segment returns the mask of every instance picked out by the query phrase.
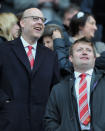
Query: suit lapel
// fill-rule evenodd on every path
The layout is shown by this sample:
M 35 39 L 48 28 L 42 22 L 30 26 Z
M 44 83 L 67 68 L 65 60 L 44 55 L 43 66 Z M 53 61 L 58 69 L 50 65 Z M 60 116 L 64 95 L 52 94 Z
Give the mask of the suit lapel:
M 94 90 L 99 81 L 102 76 L 102 72 L 101 74 L 100 71 L 97 70 L 93 71 L 91 82 L 90 88 L 91 86 L 90 91 L 91 94 Z
M 16 56 L 25 67 L 28 71 L 30 74 L 31 71 L 30 64 L 26 53 L 22 43 L 19 37 L 18 39 L 14 40 L 14 41 L 11 45 L 11 47 L 13 51 Z
M 45 53 L 43 49 L 42 44 L 41 46 L 38 42 L 36 52 L 35 62 L 34 60 L 34 66 L 32 71 L 32 75 L 34 75 L 38 70 L 41 64 L 45 58 Z
M 69 114 L 70 112 L 70 116 L 72 119 L 75 115 L 76 116 L 75 119 L 76 124 L 78 120 L 78 109 L 76 97 L 75 86 L 75 79 L 73 74 L 70 78 L 68 84 L 69 82 L 69 89 L 68 87 L 69 91 L 68 89 L 69 102 L 70 106 L 69 104 L 70 110 L 70 111 Z M 78 127 L 78 126 L 79 125 L 75 126 Z M 70 105 L 70 103 L 71 103 L 71 104 Z
M 72 74 L 72 78 L 71 76 L 69 83 L 70 81 L 69 85 L 71 89 L 70 89 L 72 93 L 72 95 L 76 98 L 75 85 L 75 81 L 74 74 Z

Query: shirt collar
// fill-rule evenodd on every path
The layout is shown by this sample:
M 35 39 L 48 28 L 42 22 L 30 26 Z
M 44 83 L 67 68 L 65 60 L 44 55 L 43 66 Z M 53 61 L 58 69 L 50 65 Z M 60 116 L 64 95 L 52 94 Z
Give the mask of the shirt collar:
M 30 45 L 30 44 L 26 42 L 22 36 L 20 38 L 24 47 L 25 48 L 29 46 L 30 46 Z M 31 45 L 32 47 L 34 47 L 32 48 L 36 50 L 37 46 L 37 40 L 35 43 Z
M 94 69 L 91 69 L 89 70 L 83 73 L 89 74 L 87 75 L 92 76 L 93 70 Z M 75 78 L 77 78 L 81 75 L 79 74 L 83 74 L 82 73 L 75 71 L 74 72 Z

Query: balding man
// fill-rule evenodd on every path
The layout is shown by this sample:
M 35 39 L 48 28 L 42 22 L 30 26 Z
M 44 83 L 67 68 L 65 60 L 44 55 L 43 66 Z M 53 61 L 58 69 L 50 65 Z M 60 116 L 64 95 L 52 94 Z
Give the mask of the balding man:
M 42 121 L 45 108 L 48 97 L 50 92 L 51 86 L 58 82 L 59 78 L 59 71 L 57 59 L 56 54 L 46 47 L 42 46 L 41 44 L 37 43 L 37 41 L 41 36 L 44 30 L 44 25 L 45 19 L 42 13 L 39 9 L 35 8 L 31 8 L 24 11 L 22 17 L 20 21 L 21 29 L 21 37 L 13 41 L 8 42 L 3 44 L 1 44 L 0 49 L 0 131 L 43 131 Z

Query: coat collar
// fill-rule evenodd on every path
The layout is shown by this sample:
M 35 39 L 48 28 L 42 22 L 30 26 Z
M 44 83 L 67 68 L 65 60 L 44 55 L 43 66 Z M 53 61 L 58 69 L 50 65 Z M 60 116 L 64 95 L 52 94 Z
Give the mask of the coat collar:
M 94 68 L 91 81 L 90 89 L 90 93 L 92 93 L 96 87 L 103 74 L 105 74 L 105 72 L 103 70 L 99 70 L 96 68 Z M 69 87 L 75 97 L 75 94 L 76 96 L 74 87 L 75 83 L 75 78 L 73 72 L 69 77 Z
M 38 43 L 36 51 L 36 57 L 35 58 L 33 70 L 31 70 L 29 60 L 24 48 L 22 43 L 20 39 L 20 38 L 17 39 L 11 42 L 11 44 L 10 44 L 13 51 L 16 56 L 26 69 L 29 73 L 29 74 L 34 75 L 35 73 L 39 68 L 41 64 L 41 63 L 44 59 L 44 54 L 42 46 Z
M 103 70 L 99 70 L 96 68 L 95 68 L 92 75 L 91 83 L 90 88 L 91 86 L 90 91 L 90 93 L 92 93 L 96 87 L 101 78 L 104 73 L 105 75 L 105 72 Z

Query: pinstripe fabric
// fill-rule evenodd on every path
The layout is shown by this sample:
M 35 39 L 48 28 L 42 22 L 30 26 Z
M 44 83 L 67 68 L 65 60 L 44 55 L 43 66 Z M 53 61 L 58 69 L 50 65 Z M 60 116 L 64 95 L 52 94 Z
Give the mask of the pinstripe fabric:
M 34 62 L 34 58 L 32 54 L 32 46 L 28 46 L 28 50 L 29 49 L 27 53 L 30 63 L 31 69 L 33 69 Z
M 89 107 L 88 104 L 87 91 L 87 87 L 86 74 L 82 74 L 80 75 L 81 79 L 79 85 L 79 110 L 80 120 L 82 124 L 87 125 L 90 121 Z

